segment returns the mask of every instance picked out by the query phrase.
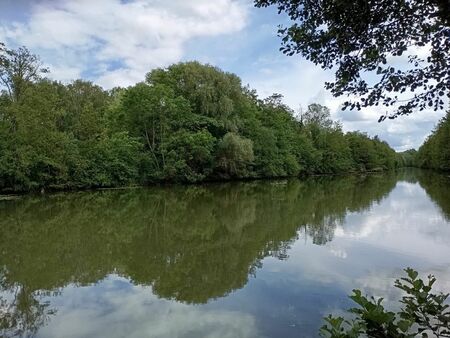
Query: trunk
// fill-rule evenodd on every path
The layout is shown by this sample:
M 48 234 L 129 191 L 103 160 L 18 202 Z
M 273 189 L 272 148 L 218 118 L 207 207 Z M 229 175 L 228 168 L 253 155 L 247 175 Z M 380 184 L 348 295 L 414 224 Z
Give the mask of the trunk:
M 146 126 L 146 125 L 144 126 L 145 132 L 145 136 L 147 143 L 148 146 L 155 161 L 156 167 L 160 171 L 159 162 L 157 158 L 155 153 L 154 148 L 151 143 L 150 140 Z

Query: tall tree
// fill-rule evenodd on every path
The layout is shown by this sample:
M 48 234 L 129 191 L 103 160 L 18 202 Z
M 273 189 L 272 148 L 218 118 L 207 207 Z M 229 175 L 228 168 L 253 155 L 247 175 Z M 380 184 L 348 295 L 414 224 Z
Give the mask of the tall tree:
M 314 103 L 309 105 L 307 110 L 301 114 L 301 120 L 303 124 L 308 125 L 314 125 L 319 128 L 330 129 L 334 124 L 331 118 L 331 114 L 329 108 L 325 106 L 318 104 Z
M 279 13 L 285 13 L 292 21 L 291 27 L 280 27 L 279 33 L 282 38 L 282 52 L 288 55 L 299 54 L 325 69 L 335 69 L 335 81 L 326 83 L 326 88 L 331 90 L 333 95 L 340 96 L 346 94 L 357 98 L 344 104 L 344 108 L 359 109 L 375 105 L 394 106 L 397 110 L 391 115 L 380 116 L 380 121 L 387 117 L 393 118 L 432 106 L 434 110 L 443 109 L 445 96 L 450 97 L 450 0 L 360 0 L 356 1 L 336 0 L 254 0 L 257 7 L 277 6 Z M 403 56 L 406 62 L 402 62 L 395 68 L 392 58 Z M 425 56 L 420 58 L 417 52 L 418 48 Z
M 5 87 L 10 98 L 14 101 L 19 101 L 27 85 L 32 82 L 40 79 L 42 74 L 48 73 L 48 69 L 43 67 L 43 64 L 37 55 L 33 54 L 25 47 L 21 47 L 17 49 L 8 49 L 4 44 L 0 42 L 0 85 Z

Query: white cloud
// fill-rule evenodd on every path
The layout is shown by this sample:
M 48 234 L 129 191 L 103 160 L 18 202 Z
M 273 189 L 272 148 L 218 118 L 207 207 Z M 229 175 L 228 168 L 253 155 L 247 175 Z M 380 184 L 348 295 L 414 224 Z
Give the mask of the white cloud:
M 244 28 L 247 18 L 247 6 L 235 0 L 195 0 L 191 1 L 177 0 L 168 1 L 156 0 L 138 0 L 125 2 L 118 0 L 59 0 L 48 2 L 38 2 L 31 6 L 29 19 L 25 22 L 4 24 L 0 29 L 0 36 L 15 44 L 23 44 L 42 55 L 44 59 L 49 61 L 52 70 L 57 70 L 52 74 L 56 79 L 69 80 L 83 73 L 96 74 L 96 82 L 106 87 L 121 85 L 129 85 L 142 80 L 147 72 L 153 68 L 163 66 L 179 61 L 183 55 L 185 43 L 196 37 L 215 36 L 239 31 Z M 115 70 L 96 68 L 100 62 L 115 66 Z M 65 67 L 69 71 L 62 71 Z
M 99 284 L 88 287 L 65 287 L 62 298 L 55 298 L 51 306 L 56 306 L 58 310 L 55 316 L 51 316 L 48 325 L 39 330 L 38 337 L 150 337 L 158 338 L 171 337 L 195 337 L 224 338 L 241 337 L 245 338 L 258 337 L 255 319 L 252 315 L 236 311 L 221 309 L 212 309 L 196 305 L 188 305 L 159 298 L 153 294 L 151 288 L 147 287 L 131 285 L 129 280 L 111 274 Z
M 278 52 L 271 57 L 264 56 L 257 60 L 253 65 L 253 69 L 257 69 L 257 72 L 252 72 L 244 76 L 244 82 L 250 83 L 251 87 L 255 88 L 261 97 L 267 97 L 274 93 L 280 93 L 284 95 L 285 101 L 292 109 L 305 108 L 309 103 L 317 102 L 318 96 L 322 95 L 324 82 L 332 79 L 332 74 L 323 70 L 309 62 L 299 57 L 287 57 Z
M 411 257 L 419 253 L 420 257 L 436 264 L 446 265 L 449 261 L 447 244 L 450 239 L 450 228 L 445 226 L 447 224 L 445 218 L 427 195 L 423 188 L 419 184 L 399 181 L 393 192 L 379 204 L 374 205 L 371 212 L 366 214 L 354 213 L 348 213 L 344 227 L 339 227 L 335 233 L 336 238 L 362 241 L 366 244 L 393 252 L 405 254 Z

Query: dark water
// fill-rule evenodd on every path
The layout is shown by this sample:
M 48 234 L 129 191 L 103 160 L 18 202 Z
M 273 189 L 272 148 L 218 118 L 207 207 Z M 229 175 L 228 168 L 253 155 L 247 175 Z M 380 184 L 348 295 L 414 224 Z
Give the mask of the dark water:
M 388 305 L 399 296 L 390 286 L 405 266 L 412 266 L 422 273 L 434 273 L 439 279 L 438 289 L 450 291 L 450 178 L 424 171 L 404 171 L 400 173 L 361 177 L 319 178 L 299 180 L 222 184 L 60 194 L 0 201 L 0 336 L 81 337 L 315 337 L 323 316 L 330 312 L 338 313 L 351 305 L 346 295 L 355 287 L 377 296 L 385 296 Z

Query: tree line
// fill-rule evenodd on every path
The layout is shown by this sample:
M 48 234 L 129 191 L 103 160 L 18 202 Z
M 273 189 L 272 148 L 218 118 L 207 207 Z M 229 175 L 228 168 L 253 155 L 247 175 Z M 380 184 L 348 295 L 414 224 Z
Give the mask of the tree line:
M 44 78 L 48 70 L 42 67 L 39 58 L 23 47 L 13 50 L 0 44 L 0 83 L 3 89 L 0 96 L 0 191 L 28 191 L 44 189 L 72 189 L 166 182 L 195 182 L 250 178 L 281 177 L 314 174 L 334 174 L 392 169 L 402 165 L 402 158 L 385 142 L 361 132 L 344 133 L 339 123 L 332 120 L 328 107 L 312 103 L 302 114 L 297 114 L 283 102 L 282 96 L 278 94 L 262 99 L 235 75 L 197 62 L 187 62 L 153 70 L 147 74 L 144 81 L 131 87 L 106 90 L 88 81 L 78 80 L 65 84 Z
M 406 167 L 416 167 L 428 169 L 432 169 L 442 171 L 450 171 L 450 111 L 448 111 L 444 117 L 439 121 L 434 129 L 418 150 L 412 149 L 399 153 L 398 152 L 401 162 L 401 166 Z
M 430 135 L 419 149 L 416 155 L 416 165 L 423 168 L 436 169 L 446 171 L 450 171 L 450 111 L 448 111 L 445 117 L 442 118 Z

